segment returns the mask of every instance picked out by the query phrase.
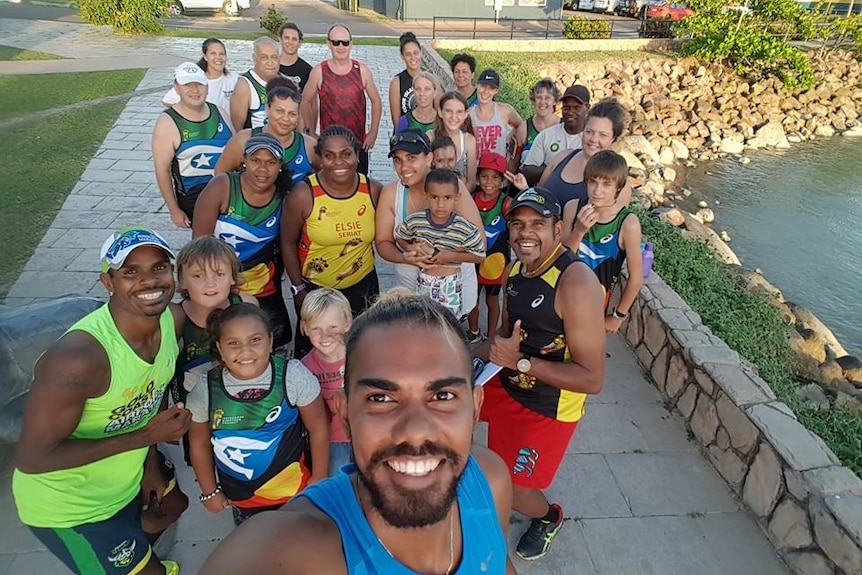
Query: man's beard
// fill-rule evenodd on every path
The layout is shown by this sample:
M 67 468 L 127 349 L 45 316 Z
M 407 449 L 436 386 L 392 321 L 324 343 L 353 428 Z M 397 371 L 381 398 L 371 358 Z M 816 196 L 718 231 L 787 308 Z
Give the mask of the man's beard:
M 452 450 L 427 441 L 418 449 L 403 444 L 374 454 L 364 471 L 357 467 L 357 475 L 369 493 L 372 505 L 387 523 L 397 528 L 420 528 L 435 524 L 445 519 L 457 497 L 457 489 L 464 472 L 463 467 L 451 483 L 442 490 L 409 490 L 396 485 L 384 488 L 374 482 L 373 475 L 375 469 L 386 464 L 382 463 L 384 459 L 402 456 L 418 457 L 425 456 L 440 456 L 446 459 L 446 464 L 457 470 L 461 465 L 461 457 Z

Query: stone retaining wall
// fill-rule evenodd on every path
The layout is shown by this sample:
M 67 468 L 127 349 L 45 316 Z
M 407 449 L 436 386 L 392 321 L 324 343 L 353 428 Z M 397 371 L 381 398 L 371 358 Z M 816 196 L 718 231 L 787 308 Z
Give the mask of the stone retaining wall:
M 778 401 L 766 382 L 757 375 L 756 370 L 706 327 L 699 316 L 654 272 L 645 282 L 622 330 L 627 341 L 666 399 L 666 404 L 682 415 L 688 429 L 712 464 L 756 517 L 780 555 L 796 573 L 807 575 L 862 574 L 862 480 L 842 464 L 820 438 L 806 429 L 784 403 Z
M 674 39 L 581 39 L 577 40 L 563 39 L 540 39 L 532 40 L 518 39 L 513 41 L 509 39 L 487 40 L 465 38 L 432 40 L 429 44 L 435 48 L 454 50 L 463 50 L 471 53 L 477 51 L 536 52 L 568 52 L 585 51 L 636 50 L 659 51 L 677 49 L 681 41 Z

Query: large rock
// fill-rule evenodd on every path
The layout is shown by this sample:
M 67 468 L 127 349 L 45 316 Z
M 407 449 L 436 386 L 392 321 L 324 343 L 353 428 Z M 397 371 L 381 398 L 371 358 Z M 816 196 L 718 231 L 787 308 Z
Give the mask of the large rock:
M 669 141 L 669 145 L 675 155 L 676 159 L 681 160 L 685 160 L 689 158 L 690 154 L 689 148 L 681 141 L 675 138 L 671 138 Z
M 616 147 L 617 151 L 625 156 L 624 151 L 627 151 L 639 158 L 646 158 L 653 163 L 660 163 L 659 154 L 647 138 L 641 135 L 629 135 L 621 138 Z
M 846 355 L 836 359 L 835 362 L 841 367 L 843 376 L 855 386 L 858 387 L 862 387 L 862 362 L 857 357 Z
M 722 138 L 720 142 L 719 151 L 726 154 L 740 154 L 744 151 L 745 147 L 744 143 L 735 139 L 729 138 Z
M 685 224 L 686 230 L 683 235 L 690 238 L 702 240 L 706 242 L 716 255 L 717 258 L 724 263 L 735 265 L 741 265 L 741 263 L 736 255 L 733 251 L 726 243 L 722 241 L 718 234 L 711 228 L 698 221 L 692 214 L 684 213 Z
M 784 129 L 780 123 L 776 122 L 769 122 L 755 130 L 755 137 L 766 146 L 781 148 L 789 148 L 790 144 L 786 136 Z
M 681 211 L 677 208 L 663 208 L 655 209 L 652 213 L 658 217 L 663 221 L 675 227 L 680 227 L 685 223 L 685 219 Z
M 797 318 L 797 323 L 802 327 L 811 330 L 830 347 L 835 357 L 847 356 L 847 352 L 843 347 L 828 327 L 807 308 L 788 302 L 788 306 Z

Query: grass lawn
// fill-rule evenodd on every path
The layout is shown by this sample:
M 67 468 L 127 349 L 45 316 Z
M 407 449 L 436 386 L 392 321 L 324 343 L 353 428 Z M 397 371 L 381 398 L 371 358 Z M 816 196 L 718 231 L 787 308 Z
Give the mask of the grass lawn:
M 0 45 L 0 61 L 16 61 L 39 60 L 50 60 L 67 59 L 63 57 L 53 54 L 17 48 L 15 47 Z
M 4 257 L 0 259 L 0 297 L 5 296 L 28 260 L 105 136 L 125 105 L 125 101 L 115 101 L 75 110 L 60 115 L 7 129 L 0 143 L 0 154 L 5 160 L 3 193 L 5 208 L 0 216 L 0 245 L 4 246 Z
M 628 61 L 659 57 L 668 57 L 667 53 L 640 51 L 581 51 L 545 53 L 541 52 L 491 52 L 471 51 L 470 53 L 477 61 L 476 74 L 487 68 L 493 68 L 501 74 L 502 84 L 497 100 L 511 104 L 525 118 L 533 116 L 533 108 L 529 98 L 529 91 L 539 78 L 537 70 L 545 65 L 554 64 L 605 61 L 615 60 Z M 455 54 L 464 50 L 437 49 L 437 51 L 448 63 Z
M 0 119 L 36 112 L 84 101 L 133 91 L 143 76 L 144 70 L 123 70 L 118 71 L 35 75 L 0 76 Z M 67 149 L 73 138 L 60 149 Z M 34 98 L 34 93 L 40 96 Z

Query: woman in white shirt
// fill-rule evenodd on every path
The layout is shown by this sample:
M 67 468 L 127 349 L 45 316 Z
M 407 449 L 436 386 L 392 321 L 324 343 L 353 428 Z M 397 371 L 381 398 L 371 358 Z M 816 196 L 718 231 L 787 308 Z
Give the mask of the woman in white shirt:
M 229 101 L 239 77 L 237 73 L 229 71 L 226 67 L 227 61 L 226 48 L 220 40 L 215 38 L 207 38 L 202 45 L 202 57 L 197 64 L 206 74 L 208 79 L 208 94 L 206 100 L 216 105 L 223 110 L 230 110 Z M 179 96 L 172 87 L 161 101 L 166 107 L 170 107 L 179 102 Z

